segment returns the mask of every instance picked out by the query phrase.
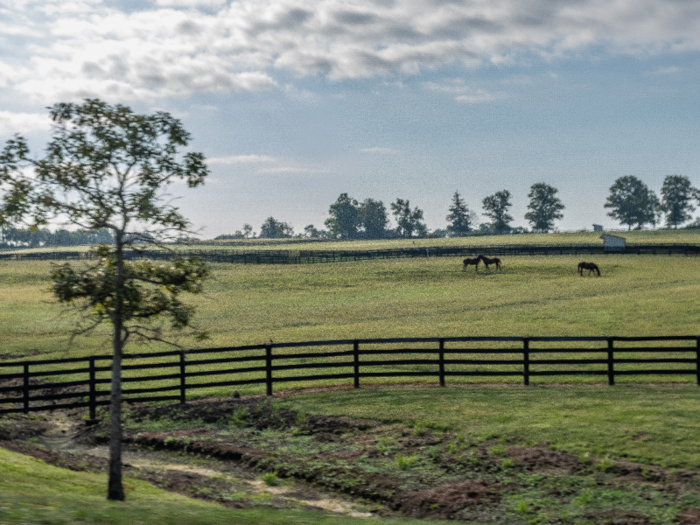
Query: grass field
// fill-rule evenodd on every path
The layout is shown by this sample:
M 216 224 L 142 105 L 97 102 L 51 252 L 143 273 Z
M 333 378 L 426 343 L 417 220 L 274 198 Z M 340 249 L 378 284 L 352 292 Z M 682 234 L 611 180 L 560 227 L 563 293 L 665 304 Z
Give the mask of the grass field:
M 404 259 L 310 265 L 212 265 L 214 278 L 205 285 L 205 294 L 191 299 L 198 307 L 197 322 L 213 336 L 206 346 L 233 346 L 278 341 L 396 337 L 583 335 L 691 335 L 699 332 L 700 259 L 663 256 L 607 256 L 597 257 L 602 273 L 601 278 L 575 275 L 578 256 L 516 257 L 504 259 L 503 272 L 461 271 L 461 261 L 451 258 Z M 69 347 L 67 333 L 75 324 L 75 317 L 65 314 L 49 295 L 49 262 L 0 262 L 0 332 L 3 355 L 19 357 L 39 353 L 57 357 L 109 352 L 107 329 L 75 340 Z M 194 343 L 183 338 L 180 343 L 191 347 Z

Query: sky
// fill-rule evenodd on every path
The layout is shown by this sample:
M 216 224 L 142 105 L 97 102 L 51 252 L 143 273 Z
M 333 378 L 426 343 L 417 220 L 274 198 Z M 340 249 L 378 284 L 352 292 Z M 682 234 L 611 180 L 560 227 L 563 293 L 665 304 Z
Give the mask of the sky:
M 556 225 L 561 231 L 591 229 L 594 223 L 620 228 L 603 207 L 611 185 L 622 175 L 636 175 L 658 194 L 665 176 L 679 173 L 700 187 L 700 5 L 697 0 L 325 0 L 0 0 L 0 142 L 20 133 L 28 138 L 34 154 L 40 155 L 50 135 L 47 107 L 59 102 L 78 102 L 87 97 L 125 104 L 141 114 L 165 110 L 180 119 L 193 138 L 189 150 L 204 152 L 212 173 L 204 187 L 191 190 L 176 184 L 171 189 L 179 207 L 205 239 L 233 232 L 249 222 L 257 232 L 267 216 L 289 223 L 299 233 L 309 224 L 322 228 L 331 204 L 344 192 L 360 201 L 372 197 L 388 205 L 399 197 L 422 209 L 429 229 L 445 228 L 452 197 L 457 190 L 482 223 L 482 199 L 506 188 L 512 194 L 514 226 L 525 226 L 529 187 L 541 181 L 553 185 L 566 208 Z

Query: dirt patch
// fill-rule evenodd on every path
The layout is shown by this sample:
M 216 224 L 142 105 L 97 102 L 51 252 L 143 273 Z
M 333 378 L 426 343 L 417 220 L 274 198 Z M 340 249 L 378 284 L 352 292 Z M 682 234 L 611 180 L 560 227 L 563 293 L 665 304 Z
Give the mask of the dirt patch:
M 4 417 L 0 418 L 0 440 L 5 441 L 25 440 L 38 437 L 46 433 L 52 426 L 50 422 L 44 417 L 40 416 L 29 417 L 12 414 Z
M 401 495 L 395 502 L 395 506 L 409 517 L 424 517 L 436 519 L 456 519 L 466 509 L 486 504 L 492 504 L 499 501 L 498 487 L 489 485 L 483 482 L 464 482 L 448 484 L 422 491 L 409 492 Z
M 692 510 L 681 513 L 676 516 L 676 520 L 681 524 L 686 525 L 696 525 L 700 524 L 700 509 Z
M 577 456 L 563 452 L 550 450 L 545 445 L 539 445 L 534 447 L 516 446 L 511 446 L 506 449 L 509 457 L 513 458 L 517 465 L 529 470 L 550 468 L 565 469 L 572 472 L 576 472 L 588 468 L 590 463 L 584 462 Z

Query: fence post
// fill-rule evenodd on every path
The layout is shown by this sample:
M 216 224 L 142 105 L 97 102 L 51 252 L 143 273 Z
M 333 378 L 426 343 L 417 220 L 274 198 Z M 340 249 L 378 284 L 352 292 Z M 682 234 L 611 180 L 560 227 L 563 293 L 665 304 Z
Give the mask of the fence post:
M 273 396 L 272 383 L 272 345 L 268 343 L 265 347 L 266 353 L 266 376 L 267 396 Z
M 29 364 L 24 364 L 23 390 L 23 405 L 24 413 L 28 413 L 29 411 Z
M 530 367 L 529 358 L 529 338 L 523 338 L 523 380 L 525 386 L 529 386 Z
M 608 358 L 607 363 L 608 383 L 610 387 L 614 385 L 614 366 L 613 343 L 613 339 L 609 337 L 607 341 L 608 343 Z
M 89 419 L 93 421 L 96 420 L 96 388 L 95 357 L 90 355 L 89 360 Z
M 698 386 L 699 384 L 700 387 L 700 337 L 696 337 L 696 380 Z
M 360 388 L 359 363 L 359 340 L 354 340 L 353 347 L 354 371 L 354 388 Z
M 440 386 L 445 387 L 445 374 L 444 351 L 444 339 L 439 339 L 439 372 Z
M 186 361 L 185 352 L 183 349 L 180 353 L 180 404 L 186 404 Z

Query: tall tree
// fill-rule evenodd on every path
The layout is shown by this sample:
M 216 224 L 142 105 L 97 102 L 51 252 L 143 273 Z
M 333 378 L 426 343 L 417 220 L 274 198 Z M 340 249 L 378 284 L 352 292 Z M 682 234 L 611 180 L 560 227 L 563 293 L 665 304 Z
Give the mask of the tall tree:
M 427 235 L 427 228 L 423 222 L 423 211 L 416 207 L 411 211 L 409 200 L 405 200 L 398 198 L 395 203 L 391 203 L 392 212 L 397 222 L 397 232 L 399 236 L 409 238 L 414 236 L 414 231 L 417 237 L 422 237 Z
M 248 239 L 249 238 L 254 237 L 253 231 L 253 227 L 250 224 L 246 223 L 243 226 L 242 232 L 244 237 L 244 238 Z
M 358 201 L 352 198 L 346 193 L 342 193 L 338 198 L 336 202 L 330 206 L 329 211 L 330 216 L 324 223 L 327 228 L 331 237 L 343 239 L 352 239 L 356 238 L 359 224 L 358 212 Z
M 449 214 L 445 217 L 448 222 L 447 230 L 450 236 L 458 237 L 463 236 L 472 231 L 473 219 L 473 215 L 466 204 L 462 199 L 457 190 L 453 196 L 452 204 L 449 208 Z
M 268 217 L 261 227 L 259 238 L 265 239 L 288 238 L 294 236 L 293 228 L 286 222 L 279 221 L 272 217 Z
M 386 237 L 386 231 L 389 221 L 386 208 L 383 202 L 368 198 L 359 205 L 358 212 L 358 222 L 364 233 L 364 237 L 368 239 L 378 239 Z
M 30 158 L 26 140 L 18 135 L 8 141 L 0 156 L 0 184 L 6 190 L 0 208 L 0 225 L 26 220 L 35 228 L 56 220 L 94 231 L 106 228 L 113 236 L 113 244 L 101 244 L 96 250 L 98 260 L 88 268 L 76 269 L 68 263 L 55 266 L 51 272 L 54 293 L 60 302 L 81 309 L 85 324 L 75 331 L 81 333 L 104 323 L 111 324 L 113 353 L 110 410 L 110 450 L 108 500 L 124 500 L 121 467 L 121 362 L 127 340 L 163 340 L 162 327 L 156 320 L 169 320 L 172 328 L 190 327 L 193 308 L 180 301 L 181 292 L 200 293 L 202 279 L 207 276 L 207 267 L 198 259 L 173 259 L 168 265 L 144 260 L 128 260 L 127 256 L 134 244 L 162 246 L 188 230 L 188 221 L 166 201 L 165 188 L 177 179 L 183 179 L 191 189 L 201 185 L 208 172 L 202 153 L 180 153 L 191 138 L 178 120 L 163 112 L 140 116 L 124 105 L 111 106 L 101 101 L 87 99 L 81 104 L 59 103 L 49 109 L 54 124 L 45 157 L 38 160 Z
M 323 230 L 316 229 L 313 224 L 309 224 L 304 228 L 304 232 L 303 236 L 309 238 L 319 238 L 326 237 L 326 232 Z
M 496 193 L 483 199 L 482 204 L 484 210 L 483 214 L 491 219 L 491 232 L 494 233 L 508 232 L 511 228 L 509 224 L 514 218 L 507 213 L 512 204 L 510 200 L 512 196 L 508 190 L 503 190 Z
M 618 220 L 621 224 L 628 225 L 630 231 L 635 224 L 637 229 L 641 229 L 646 224 L 655 224 L 657 220 L 659 207 L 659 201 L 655 194 L 637 177 L 630 175 L 618 178 L 610 188 L 610 193 L 603 207 L 612 209 L 607 215 Z
M 527 207 L 530 211 L 525 214 L 525 218 L 532 224 L 533 229 L 546 232 L 551 230 L 554 225 L 554 221 L 563 218 L 561 211 L 565 208 L 562 202 L 556 195 L 559 190 L 545 183 L 537 183 L 532 186 L 528 196 L 531 200 Z
M 696 209 L 690 202 L 695 198 L 696 190 L 691 185 L 690 181 L 687 177 L 679 175 L 669 175 L 665 177 L 661 191 L 661 201 L 660 210 L 664 212 L 666 216 L 666 224 L 674 229 L 684 222 L 692 218 L 691 213 Z

